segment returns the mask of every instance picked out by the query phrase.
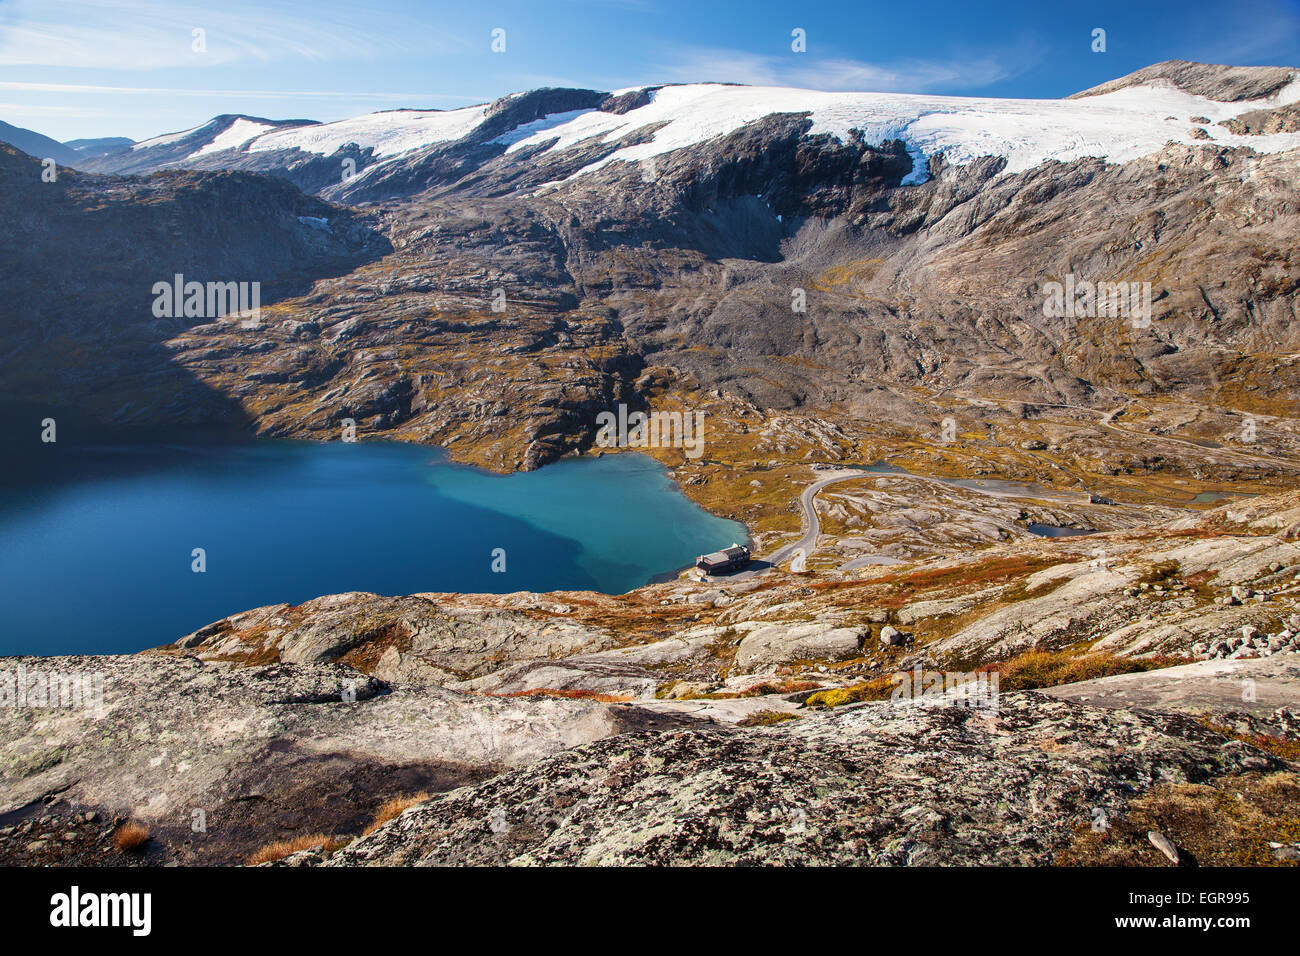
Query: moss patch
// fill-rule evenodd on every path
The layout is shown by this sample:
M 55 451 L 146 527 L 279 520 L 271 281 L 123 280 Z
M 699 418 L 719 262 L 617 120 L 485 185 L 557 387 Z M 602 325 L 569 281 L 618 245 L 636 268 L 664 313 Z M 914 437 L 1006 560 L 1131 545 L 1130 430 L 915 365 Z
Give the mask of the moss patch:
M 1087 823 L 1077 829 L 1072 844 L 1057 856 L 1058 865 L 1101 866 L 1168 866 L 1168 861 L 1147 839 L 1148 830 L 1163 832 L 1178 847 L 1180 854 L 1203 866 L 1295 866 L 1295 862 L 1279 861 L 1268 844 L 1300 842 L 1300 777 L 1294 773 L 1252 774 L 1223 776 L 1202 784 L 1159 784 L 1131 802 L 1127 815 L 1108 821 L 1105 829 L 1095 833 Z
M 842 688 L 836 688 L 819 692 L 810 696 L 805 702 L 806 706 L 821 709 L 829 709 L 846 704 L 867 701 L 877 701 L 889 699 L 895 685 L 892 675 L 883 675 L 868 681 Z
M 763 710 L 738 721 L 738 725 L 747 727 L 762 726 L 768 726 L 790 720 L 799 719 L 798 715 L 783 711 Z

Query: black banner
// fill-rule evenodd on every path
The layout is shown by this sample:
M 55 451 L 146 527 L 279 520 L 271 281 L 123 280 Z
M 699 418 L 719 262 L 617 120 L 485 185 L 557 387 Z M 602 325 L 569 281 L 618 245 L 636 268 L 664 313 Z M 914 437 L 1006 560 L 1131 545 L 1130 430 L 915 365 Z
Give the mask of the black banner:
M 737 934 L 756 932 L 766 945 L 783 936 L 806 939 L 811 921 L 823 932 L 844 921 L 864 932 L 881 923 L 899 925 L 914 921 L 950 939 L 958 927 L 975 937 L 1065 932 L 1073 939 L 1185 938 L 1192 933 L 1223 944 L 1260 929 L 1276 934 L 1290 924 L 1294 878 L 1274 870 L 1230 869 L 903 869 L 630 869 L 504 870 L 225 868 L 0 870 L 0 910 L 8 944 L 27 939 L 111 939 L 126 945 L 202 940 L 206 943 L 320 939 L 323 932 L 332 945 L 375 944 L 375 932 L 481 932 L 494 944 L 607 935 L 610 920 L 630 926 L 645 923 L 688 930 L 702 921 L 734 942 Z

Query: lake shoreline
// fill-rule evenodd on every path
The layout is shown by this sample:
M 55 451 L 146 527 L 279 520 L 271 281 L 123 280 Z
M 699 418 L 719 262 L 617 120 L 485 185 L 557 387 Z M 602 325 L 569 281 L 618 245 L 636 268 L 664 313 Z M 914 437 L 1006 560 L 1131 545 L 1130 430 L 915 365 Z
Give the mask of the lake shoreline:
M 585 590 L 617 595 L 678 576 L 700 554 L 749 536 L 744 525 L 708 513 L 687 497 L 660 463 L 641 455 L 559 460 L 542 469 L 505 475 L 454 461 L 438 446 L 386 441 L 328 442 L 257 438 L 196 441 L 190 431 L 150 430 L 147 442 L 127 442 L 115 429 L 78 442 L 61 433 L 56 442 L 24 452 L 0 489 L 0 571 L 12 584 L 0 606 L 15 625 L 5 653 L 69 653 L 114 650 L 103 643 L 104 615 L 124 638 L 148 620 L 172 621 L 147 627 L 150 637 L 133 648 L 168 642 L 220 616 L 279 601 L 296 604 L 324 595 L 355 591 L 391 594 Z

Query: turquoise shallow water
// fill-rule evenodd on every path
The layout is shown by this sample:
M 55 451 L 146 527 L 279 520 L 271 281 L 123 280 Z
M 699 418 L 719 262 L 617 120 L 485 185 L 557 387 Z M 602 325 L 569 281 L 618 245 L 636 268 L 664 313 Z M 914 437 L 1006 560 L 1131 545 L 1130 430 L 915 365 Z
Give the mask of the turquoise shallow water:
M 59 444 L 6 450 L 6 478 L 0 485 L 0 655 L 131 652 L 170 641 L 223 616 L 253 607 L 351 590 L 398 594 L 426 591 L 500 592 L 581 588 L 620 593 L 687 566 L 701 553 L 747 539 L 742 525 L 710 515 L 688 501 L 653 460 L 630 454 L 562 461 L 535 472 L 501 476 L 449 464 L 437 449 L 391 443 L 319 443 L 284 441 L 195 444 L 161 442 L 67 446 Z M 205 549 L 206 572 L 192 571 L 194 548 Z M 497 548 L 505 551 L 505 572 L 492 570 Z

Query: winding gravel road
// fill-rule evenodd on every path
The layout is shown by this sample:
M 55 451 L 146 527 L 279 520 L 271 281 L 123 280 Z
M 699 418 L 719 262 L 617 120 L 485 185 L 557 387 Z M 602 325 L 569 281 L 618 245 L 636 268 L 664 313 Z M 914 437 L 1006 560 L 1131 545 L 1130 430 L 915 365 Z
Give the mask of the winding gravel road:
M 790 570 L 802 570 L 802 564 L 815 548 L 817 539 L 820 533 L 820 525 L 814 504 L 814 500 L 817 494 L 826 487 L 841 481 L 870 477 L 869 473 L 859 470 L 838 471 L 809 485 L 800 495 L 799 502 L 801 513 L 801 526 L 804 533 L 798 540 L 783 546 L 761 560 L 773 566 L 778 565 L 797 551 L 802 551 L 802 559 L 796 559 L 799 566 Z

